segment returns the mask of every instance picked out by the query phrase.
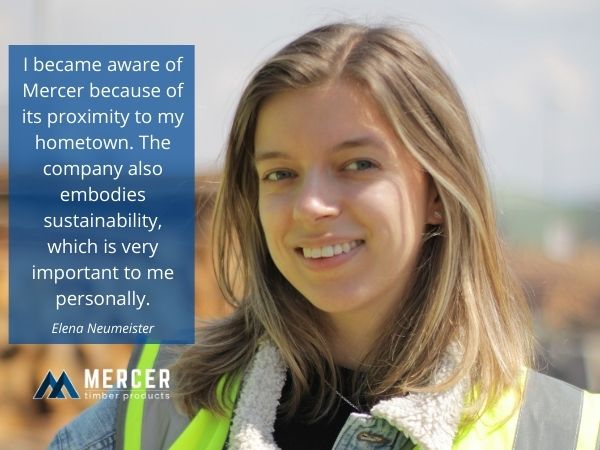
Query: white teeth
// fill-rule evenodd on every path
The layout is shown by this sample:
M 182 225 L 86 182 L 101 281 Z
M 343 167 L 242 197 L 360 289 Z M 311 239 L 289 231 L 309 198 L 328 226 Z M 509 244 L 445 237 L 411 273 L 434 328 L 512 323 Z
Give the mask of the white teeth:
M 343 253 L 347 253 L 359 245 L 360 241 L 354 240 L 355 241 L 346 242 L 341 244 L 337 244 L 332 246 L 326 246 L 318 248 L 303 248 L 302 250 L 305 258 L 311 258 L 315 259 L 320 258 L 326 258 L 331 257 L 335 255 L 339 255 Z

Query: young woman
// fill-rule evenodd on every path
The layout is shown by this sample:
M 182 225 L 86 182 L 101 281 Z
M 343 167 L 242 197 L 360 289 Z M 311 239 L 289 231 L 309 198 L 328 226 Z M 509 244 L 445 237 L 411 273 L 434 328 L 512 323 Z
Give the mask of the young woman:
M 421 43 L 404 30 L 334 23 L 314 30 L 290 43 L 260 67 L 245 89 L 236 112 L 228 144 L 226 162 L 214 216 L 217 277 L 226 298 L 237 306 L 231 316 L 200 328 L 198 343 L 185 349 L 171 367 L 175 400 L 118 401 L 104 410 L 120 410 L 110 435 L 124 448 L 297 449 L 447 449 L 496 448 L 537 449 L 596 448 L 598 429 L 598 398 L 526 369 L 530 365 L 531 335 L 527 304 L 507 269 L 497 233 L 493 208 L 476 141 L 464 106 L 451 80 Z M 173 351 L 157 346 L 146 346 L 132 358 L 132 368 L 156 368 L 171 364 Z

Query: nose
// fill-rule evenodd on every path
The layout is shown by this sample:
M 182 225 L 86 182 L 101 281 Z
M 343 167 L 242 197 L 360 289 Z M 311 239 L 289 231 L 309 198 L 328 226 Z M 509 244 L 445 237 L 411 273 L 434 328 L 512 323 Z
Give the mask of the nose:
M 328 175 L 319 173 L 308 173 L 304 178 L 298 188 L 296 196 L 294 200 L 293 219 L 299 221 L 309 223 L 317 222 L 324 219 L 336 217 L 340 214 L 341 209 L 338 189 Z

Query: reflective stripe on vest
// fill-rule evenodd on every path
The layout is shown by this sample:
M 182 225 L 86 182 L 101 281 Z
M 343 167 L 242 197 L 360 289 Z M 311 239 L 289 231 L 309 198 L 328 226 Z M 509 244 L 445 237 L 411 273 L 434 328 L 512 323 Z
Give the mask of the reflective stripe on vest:
M 117 417 L 117 450 L 152 450 L 156 449 L 191 450 L 221 450 L 224 446 L 227 437 L 232 411 L 228 411 L 228 417 L 219 416 L 202 409 L 191 421 L 177 412 L 171 399 L 144 399 L 146 388 L 129 389 L 130 400 L 119 402 Z M 127 370 L 140 369 L 140 370 L 166 368 L 174 362 L 179 351 L 177 346 L 161 346 L 157 344 L 148 344 L 134 348 Z M 233 402 L 237 396 L 239 382 L 232 386 L 231 398 Z M 221 382 L 218 389 L 222 388 Z
M 143 416 L 139 413 L 139 405 L 130 405 L 131 402 L 121 398 L 117 407 L 116 439 L 115 446 L 116 450 L 124 450 L 126 437 L 128 435 L 127 442 L 129 448 L 135 448 L 140 446 L 141 441 L 142 423 Z M 154 351 L 151 345 L 143 346 L 139 345 L 134 347 L 127 368 L 129 374 L 134 369 L 138 367 L 142 351 L 146 348 L 150 352 L 158 352 L 158 345 Z M 127 421 L 128 412 L 130 412 L 131 417 Z M 153 356 L 151 366 L 155 362 Z M 137 408 L 138 412 L 134 412 Z
M 137 389 L 130 389 L 129 395 L 141 395 L 142 401 L 127 402 L 127 409 L 125 421 L 125 426 L 127 430 L 140 430 L 140 433 L 128 433 L 124 435 L 124 446 L 126 449 L 133 448 L 141 448 L 142 438 L 141 434 L 142 426 L 142 422 L 144 418 L 144 408 L 145 402 L 142 395 L 146 393 L 145 385 Z M 158 344 L 150 344 L 142 347 L 136 368 L 143 370 L 154 367 L 157 356 L 160 348 Z
M 484 448 L 488 450 L 502 450 L 506 449 L 521 450 L 596 450 L 597 442 L 600 437 L 600 395 L 592 394 L 561 381 L 528 369 L 525 385 L 523 402 L 519 408 L 514 409 L 519 399 L 515 392 L 506 394 L 476 422 L 461 432 L 453 447 L 454 450 L 463 450 Z
M 520 409 L 514 448 L 520 449 L 575 450 L 581 417 L 583 402 L 583 391 L 558 380 L 529 370 L 528 376 L 526 394 L 523 405 Z
M 522 404 L 518 408 L 519 398 L 516 392 L 508 392 L 477 421 L 459 432 L 453 446 L 454 450 L 484 449 L 489 450 L 600 450 L 600 395 L 591 394 L 556 379 L 529 370 L 523 379 L 524 397 Z M 146 401 L 142 398 L 132 398 L 127 402 L 122 402 L 119 415 L 117 449 L 132 450 L 170 449 L 175 450 L 220 450 L 224 448 L 228 433 L 233 408 L 228 408 L 226 417 L 217 416 L 203 409 L 190 421 L 176 412 L 171 400 L 156 400 Z M 129 369 L 136 367 L 140 369 L 166 367 L 174 360 L 175 353 L 157 345 L 145 345 L 142 351 L 134 352 Z M 238 380 L 230 393 L 230 405 L 234 403 L 240 384 Z M 145 388 L 133 392 L 145 392 Z

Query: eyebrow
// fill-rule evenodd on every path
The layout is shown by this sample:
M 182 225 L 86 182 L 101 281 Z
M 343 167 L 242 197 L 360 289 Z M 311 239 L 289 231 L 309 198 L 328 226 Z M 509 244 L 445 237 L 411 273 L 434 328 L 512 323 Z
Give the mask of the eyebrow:
M 372 146 L 385 149 L 385 145 L 383 141 L 374 136 L 369 135 L 350 139 L 337 144 L 332 148 L 332 152 L 337 152 L 363 146 Z M 287 153 L 280 151 L 267 151 L 263 152 L 260 152 L 254 156 L 254 162 L 257 163 L 271 159 L 290 159 L 290 157 Z
M 255 153 L 254 158 L 254 162 L 257 163 L 261 162 L 265 160 L 274 159 L 290 159 L 290 156 L 284 152 L 278 151 L 268 151 L 266 152 L 262 152 L 257 155 Z

